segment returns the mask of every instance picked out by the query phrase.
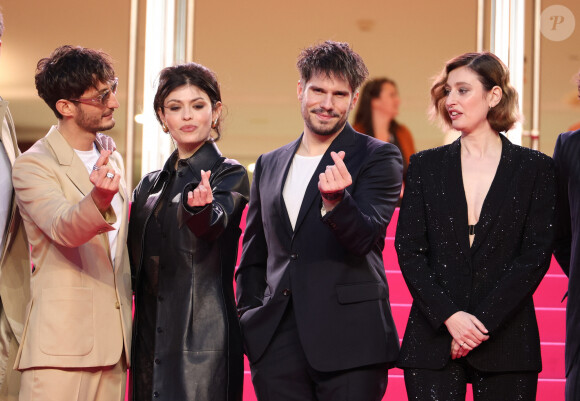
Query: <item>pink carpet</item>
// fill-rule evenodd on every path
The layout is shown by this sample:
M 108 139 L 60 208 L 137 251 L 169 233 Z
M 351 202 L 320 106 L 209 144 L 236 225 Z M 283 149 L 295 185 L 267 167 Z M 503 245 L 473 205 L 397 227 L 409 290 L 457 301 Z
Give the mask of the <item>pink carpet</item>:
M 534 296 L 541 338 L 543 369 L 539 377 L 537 401 L 564 401 L 565 374 L 564 369 L 565 313 L 566 302 L 560 302 L 567 289 L 567 278 L 562 272 L 554 258 L 549 270 L 539 287 Z M 385 268 L 389 286 L 392 310 L 399 335 L 403 335 L 410 309 L 412 298 L 408 291 L 398 265 L 397 257 L 394 247 L 394 238 L 398 215 L 397 209 L 388 228 L 384 254 Z M 403 372 L 399 369 L 392 369 L 389 373 L 389 382 L 384 401 L 407 401 Z M 256 401 L 253 389 L 249 367 L 246 360 L 245 371 L 244 394 L 244 401 Z M 469 388 L 466 400 L 473 401 Z M 245 214 L 241 227 L 245 228 Z
M 549 270 L 539 287 L 534 296 L 541 339 L 543 366 L 543 370 L 540 374 L 539 379 L 537 401 L 564 401 L 565 376 L 564 367 L 565 314 L 566 302 L 560 302 L 567 289 L 567 278 L 562 272 L 556 261 L 553 259 Z M 387 230 L 385 249 L 383 254 L 389 287 L 392 310 L 399 335 L 403 335 L 412 300 L 400 271 L 394 246 L 394 238 L 398 215 L 397 209 Z M 384 401 L 407 401 L 402 371 L 398 369 L 392 369 L 389 373 L 389 382 Z M 256 401 L 251 379 L 250 370 L 246 359 L 245 364 L 244 401 Z M 470 389 L 466 401 L 473 401 Z M 245 212 L 241 224 L 242 229 L 245 228 Z M 241 238 L 240 240 L 240 255 L 241 251 Z

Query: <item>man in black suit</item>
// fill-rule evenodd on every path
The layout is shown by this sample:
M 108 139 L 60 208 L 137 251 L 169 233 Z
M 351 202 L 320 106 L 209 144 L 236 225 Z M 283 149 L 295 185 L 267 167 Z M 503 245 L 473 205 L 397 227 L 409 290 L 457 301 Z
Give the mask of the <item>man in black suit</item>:
M 553 156 L 556 168 L 558 191 L 556 214 L 556 237 L 554 255 L 569 279 L 566 318 L 566 349 L 565 353 L 566 373 L 566 401 L 580 401 L 580 220 L 580 168 L 580 130 L 560 134 L 557 140 Z M 578 90 L 580 98 L 580 80 L 579 78 Z
M 346 121 L 358 98 L 358 89 L 369 73 L 363 61 L 346 43 L 328 41 L 301 51 L 297 64 L 300 74 L 297 91 L 304 123 L 304 132 L 297 140 L 272 152 L 259 156 L 254 174 L 241 263 L 236 275 L 238 307 L 246 351 L 250 361 L 255 392 L 260 401 L 275 400 L 381 400 L 387 386 L 387 370 L 398 357 L 399 340 L 391 314 L 382 255 L 386 231 L 400 192 L 402 173 L 402 157 L 395 146 L 355 132 Z

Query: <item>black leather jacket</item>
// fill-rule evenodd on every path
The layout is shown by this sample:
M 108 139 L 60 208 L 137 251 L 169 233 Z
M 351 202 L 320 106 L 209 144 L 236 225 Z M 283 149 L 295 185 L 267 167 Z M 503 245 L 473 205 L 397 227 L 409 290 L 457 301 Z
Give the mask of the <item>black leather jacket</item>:
M 175 171 L 176 152 L 169 158 L 163 169 L 146 175 L 134 191 L 130 220 L 128 242 L 136 301 L 133 340 L 139 335 L 140 326 L 154 331 L 147 334 L 154 339 L 154 346 L 145 358 L 141 355 L 133 355 L 133 371 L 149 371 L 149 400 L 153 397 L 166 400 L 242 400 L 243 351 L 233 292 L 233 275 L 237 257 L 238 243 L 241 232 L 239 225 L 242 214 L 249 197 L 249 184 L 246 170 L 234 160 L 223 158 L 213 141 L 208 141 L 191 158 L 179 162 Z M 142 270 L 147 264 L 148 249 L 144 247 L 146 236 L 151 230 L 154 212 L 160 200 L 165 202 L 164 215 L 157 230 L 160 241 L 157 269 L 156 297 L 152 298 L 153 322 L 141 324 L 139 307 L 142 290 Z M 192 208 L 187 205 L 187 193 L 199 185 L 201 169 L 211 171 L 210 181 L 214 199 L 210 206 Z M 138 373 L 133 379 L 133 389 L 140 385 Z

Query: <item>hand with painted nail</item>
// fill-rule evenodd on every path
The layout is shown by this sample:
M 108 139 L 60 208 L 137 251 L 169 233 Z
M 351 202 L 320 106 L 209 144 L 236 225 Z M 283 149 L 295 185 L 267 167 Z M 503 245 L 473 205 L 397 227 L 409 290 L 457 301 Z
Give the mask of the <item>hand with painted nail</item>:
M 213 196 L 211 187 L 209 181 L 211 171 L 207 171 L 201 170 L 201 181 L 196 188 L 188 193 L 188 197 L 187 204 L 191 207 L 195 207 L 204 206 L 213 202 Z

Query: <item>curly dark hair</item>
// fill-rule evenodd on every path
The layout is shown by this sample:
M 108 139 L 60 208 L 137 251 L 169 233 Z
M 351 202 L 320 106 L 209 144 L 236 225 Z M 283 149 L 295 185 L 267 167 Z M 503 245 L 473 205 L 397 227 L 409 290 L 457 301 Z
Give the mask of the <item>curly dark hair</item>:
M 329 77 L 334 75 L 342 78 L 349 82 L 352 91 L 355 92 L 368 76 L 368 70 L 361 57 L 349 47 L 348 43 L 331 41 L 326 41 L 322 43 L 302 50 L 298 58 L 297 65 L 302 81 L 306 84 L 314 74 L 324 74 Z
M 115 78 L 115 74 L 110 56 L 103 51 L 90 49 L 79 46 L 64 45 L 54 50 L 49 57 L 43 58 L 38 62 L 35 77 L 35 83 L 38 94 L 52 110 L 58 119 L 64 118 L 56 109 L 56 103 L 61 99 L 75 99 L 81 97 L 83 93 L 92 87 L 97 88 L 98 83 L 106 83 L 111 81 Z
M 160 124 L 164 124 L 158 115 L 158 111 L 163 110 L 164 103 L 168 95 L 174 90 L 185 85 L 192 85 L 197 87 L 201 90 L 206 93 L 210 100 L 213 110 L 218 102 L 221 102 L 221 94 L 219 85 L 215 73 L 206 67 L 197 63 L 192 62 L 164 68 L 160 73 L 158 88 L 154 99 L 153 106 L 156 117 Z M 219 140 L 221 136 L 221 114 L 213 128 L 218 136 L 213 141 Z
M 445 102 L 447 97 L 445 89 L 450 72 L 461 67 L 467 67 L 475 73 L 486 91 L 490 91 L 493 87 L 498 86 L 502 91 L 502 97 L 499 103 L 488 111 L 487 119 L 492 129 L 498 132 L 508 131 L 520 118 L 518 106 L 518 93 L 509 81 L 509 71 L 503 62 L 495 55 L 489 52 L 480 52 L 478 53 L 466 53 L 449 60 L 440 75 L 436 78 L 431 90 L 431 115 L 432 119 L 439 117 L 446 126 L 451 127 L 451 120 L 446 109 Z

